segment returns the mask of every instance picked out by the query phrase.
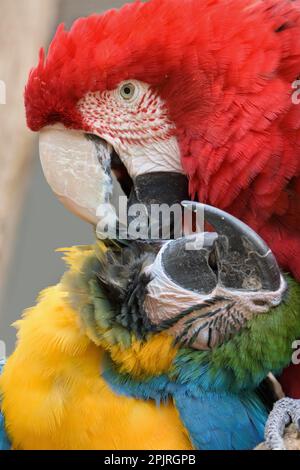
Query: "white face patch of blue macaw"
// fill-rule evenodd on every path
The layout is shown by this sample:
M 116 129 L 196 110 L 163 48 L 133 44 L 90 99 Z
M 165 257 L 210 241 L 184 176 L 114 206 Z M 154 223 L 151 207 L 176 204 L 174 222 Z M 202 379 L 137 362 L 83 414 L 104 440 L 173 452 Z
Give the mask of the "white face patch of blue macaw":
M 194 349 L 205 350 L 216 347 L 228 340 L 237 332 L 246 326 L 247 322 L 257 315 L 268 313 L 282 302 L 287 289 L 286 281 L 280 272 L 271 252 L 266 245 L 261 245 L 262 241 L 248 227 L 248 234 L 254 238 L 246 243 L 235 253 L 240 262 L 233 266 L 233 252 L 226 249 L 226 237 L 211 233 L 202 234 L 206 242 L 202 249 L 195 251 L 186 250 L 186 244 L 194 239 L 195 235 L 166 242 L 151 265 L 146 267 L 144 272 L 152 280 L 148 283 L 144 304 L 144 308 L 149 321 L 158 330 L 167 330 L 178 342 Z M 257 250 L 255 250 L 255 237 L 257 237 Z M 220 249 L 216 249 L 216 243 L 221 244 Z M 243 241 L 243 232 L 239 233 Z M 213 253 L 214 261 L 210 259 Z

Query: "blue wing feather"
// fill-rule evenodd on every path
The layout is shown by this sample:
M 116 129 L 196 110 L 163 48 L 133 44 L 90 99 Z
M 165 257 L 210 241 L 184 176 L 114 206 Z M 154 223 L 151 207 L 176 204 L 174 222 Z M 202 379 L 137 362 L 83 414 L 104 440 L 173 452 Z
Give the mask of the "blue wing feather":
M 0 410 L 0 451 L 3 450 L 10 450 L 11 448 L 11 444 L 8 438 L 5 427 L 5 423 L 3 414 L 2 414 Z M 4 367 L 4 361 L 1 361 L 0 359 L 0 375 L 1 375 L 3 367 Z
M 180 414 L 181 419 L 187 430 L 194 447 L 200 450 L 246 450 L 253 449 L 264 440 L 264 429 L 268 414 L 267 410 L 255 392 L 244 392 L 242 396 L 231 394 L 203 393 L 201 396 L 194 397 L 181 394 L 175 394 L 174 397 L 175 404 Z
M 3 450 L 10 450 L 11 448 L 11 444 L 9 441 L 5 428 L 4 418 L 1 412 L 0 413 L 0 451 Z

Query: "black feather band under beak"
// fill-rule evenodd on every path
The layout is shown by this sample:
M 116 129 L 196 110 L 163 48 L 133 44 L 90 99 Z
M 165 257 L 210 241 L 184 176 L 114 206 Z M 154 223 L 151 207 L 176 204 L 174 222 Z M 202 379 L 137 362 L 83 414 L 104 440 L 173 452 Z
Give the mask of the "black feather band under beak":
M 116 323 L 124 327 L 135 334 L 139 338 L 144 338 L 147 333 L 153 329 L 144 309 L 144 302 L 148 283 L 152 279 L 142 271 L 153 262 L 157 252 L 157 246 L 136 242 L 131 242 L 126 246 L 120 247 L 116 244 L 101 257 L 99 266 L 97 272 L 97 276 L 103 290 L 104 290 L 116 313 L 114 319 Z

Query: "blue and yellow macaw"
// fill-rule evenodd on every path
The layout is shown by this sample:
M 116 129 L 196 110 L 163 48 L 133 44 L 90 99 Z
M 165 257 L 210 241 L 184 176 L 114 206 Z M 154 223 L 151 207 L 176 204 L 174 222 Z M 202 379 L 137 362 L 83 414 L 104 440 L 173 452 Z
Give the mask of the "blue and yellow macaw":
M 203 248 L 197 251 L 184 250 L 185 238 L 169 241 L 164 244 L 129 242 L 125 245 L 97 242 L 94 246 L 68 249 L 65 255 L 69 268 L 59 284 L 43 292 L 36 307 L 25 312 L 23 318 L 17 322 L 18 342 L 16 349 L 5 365 L 0 381 L 2 400 L 1 406 L 7 434 L 14 449 L 143 449 L 151 450 L 232 449 L 252 449 L 264 439 L 264 430 L 271 404 L 260 385 L 270 372 L 277 373 L 290 361 L 290 344 L 300 332 L 300 287 L 294 281 L 281 276 L 272 253 L 258 251 L 268 250 L 259 237 L 234 218 L 206 206 L 206 215 L 219 232 L 205 234 Z M 232 264 L 232 249 L 224 250 L 224 234 L 230 232 L 236 243 L 244 237 L 246 229 L 248 238 L 246 249 L 255 254 L 248 279 L 244 271 L 243 285 L 233 288 L 232 281 L 242 271 L 226 271 Z M 182 283 L 181 271 L 188 273 L 187 267 L 196 259 L 196 271 Z M 264 288 L 256 290 L 253 283 L 253 273 Z M 197 287 L 193 287 L 194 276 L 198 278 Z M 5 436 L 1 447 L 8 447 Z

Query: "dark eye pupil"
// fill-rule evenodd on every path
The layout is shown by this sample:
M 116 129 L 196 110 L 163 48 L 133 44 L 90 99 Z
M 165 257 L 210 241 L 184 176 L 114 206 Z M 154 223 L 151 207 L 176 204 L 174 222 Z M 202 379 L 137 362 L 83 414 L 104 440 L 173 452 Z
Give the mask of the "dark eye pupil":
M 130 87 L 125 87 L 124 89 L 124 93 L 128 95 L 132 92 L 131 91 Z

